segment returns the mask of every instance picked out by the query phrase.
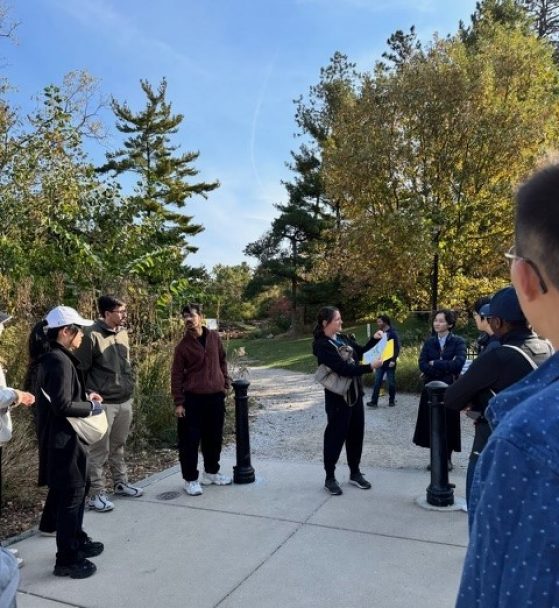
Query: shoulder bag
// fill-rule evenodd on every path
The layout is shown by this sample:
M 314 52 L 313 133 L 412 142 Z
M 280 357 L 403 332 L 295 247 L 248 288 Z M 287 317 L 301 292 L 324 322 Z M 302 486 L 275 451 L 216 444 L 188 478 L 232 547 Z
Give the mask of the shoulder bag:
M 80 440 L 87 445 L 91 445 L 96 443 L 104 437 L 108 429 L 108 423 L 105 411 L 93 416 L 81 417 L 65 417 L 70 424 Z M 41 387 L 41 390 L 46 399 L 51 403 L 50 397 Z
M 343 397 L 347 404 L 351 407 L 356 404 L 359 393 L 356 378 L 352 377 L 341 376 L 333 370 L 324 364 L 320 364 L 317 369 L 314 375 L 315 381 L 319 383 L 328 390 Z M 344 345 L 338 347 L 331 339 L 331 343 L 337 350 L 339 355 L 344 361 L 353 362 L 351 347 Z M 350 393 L 353 384 L 355 388 L 355 396 L 352 400 Z

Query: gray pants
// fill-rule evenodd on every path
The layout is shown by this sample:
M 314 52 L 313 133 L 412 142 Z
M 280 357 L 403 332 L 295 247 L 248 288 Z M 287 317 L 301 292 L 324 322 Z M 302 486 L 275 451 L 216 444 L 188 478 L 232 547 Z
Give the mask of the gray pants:
M 103 468 L 106 462 L 108 461 L 115 486 L 119 482 L 128 483 L 127 469 L 124 457 L 124 451 L 132 420 L 132 410 L 133 400 L 131 399 L 123 403 L 106 405 L 106 412 L 108 423 L 108 430 L 106 435 L 98 442 L 89 447 L 91 488 L 90 495 L 95 495 L 105 489 L 106 481 Z

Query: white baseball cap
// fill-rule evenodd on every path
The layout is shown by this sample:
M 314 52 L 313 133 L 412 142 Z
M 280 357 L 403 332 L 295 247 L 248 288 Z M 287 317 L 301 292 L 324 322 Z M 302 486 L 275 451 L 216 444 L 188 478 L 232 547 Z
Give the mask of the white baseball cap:
M 64 306 L 57 306 L 50 311 L 46 316 L 45 319 L 47 323 L 45 329 L 52 329 L 74 324 L 80 326 L 91 326 L 95 321 L 82 318 L 76 310 L 70 307 Z

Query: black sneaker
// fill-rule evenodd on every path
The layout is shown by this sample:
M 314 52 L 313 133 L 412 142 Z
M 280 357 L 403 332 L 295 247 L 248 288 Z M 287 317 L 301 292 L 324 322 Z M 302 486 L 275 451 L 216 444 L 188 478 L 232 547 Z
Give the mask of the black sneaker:
M 350 477 L 349 483 L 358 487 L 363 490 L 371 489 L 371 483 L 365 479 L 361 472 L 356 474 L 352 474 Z
M 370 401 L 365 405 L 370 408 L 378 408 L 378 403 L 376 402 Z
M 95 557 L 99 555 L 103 552 L 104 548 L 103 543 L 97 541 L 93 541 L 90 537 L 87 537 L 84 543 L 79 547 L 78 553 L 80 558 L 88 558 Z
M 388 406 L 390 407 L 394 407 L 396 404 L 396 402 L 394 401 L 389 401 Z
M 343 493 L 336 479 L 334 478 L 328 478 L 325 480 L 325 484 L 324 486 L 326 490 L 327 491 L 332 495 L 340 495 Z
M 68 576 L 73 579 L 81 579 L 89 577 L 95 573 L 97 569 L 94 563 L 86 559 L 81 559 L 77 562 L 70 565 L 55 565 L 54 572 L 54 576 Z

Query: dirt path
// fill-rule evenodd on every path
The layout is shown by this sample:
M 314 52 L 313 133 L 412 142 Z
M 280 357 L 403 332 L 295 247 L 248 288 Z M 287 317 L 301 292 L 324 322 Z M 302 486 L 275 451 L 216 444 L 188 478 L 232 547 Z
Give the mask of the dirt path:
M 324 395 L 322 387 L 315 383 L 311 375 L 279 369 L 256 368 L 250 368 L 249 396 L 256 401 L 258 407 L 251 409 L 251 451 L 254 459 L 280 459 L 304 461 L 321 461 L 323 433 L 326 422 L 324 407 Z M 363 467 L 372 466 L 402 468 L 424 468 L 428 462 L 429 456 L 428 450 L 417 447 L 411 443 L 416 417 L 419 396 L 412 394 L 398 394 L 396 407 L 388 408 L 386 397 L 380 399 L 378 409 L 365 408 L 365 437 L 362 461 Z M 468 418 L 462 417 L 462 452 L 453 456 L 454 464 L 465 471 L 473 434 L 473 428 Z M 229 455 L 234 456 L 234 445 L 223 451 Z M 344 453 L 341 462 L 346 462 Z

